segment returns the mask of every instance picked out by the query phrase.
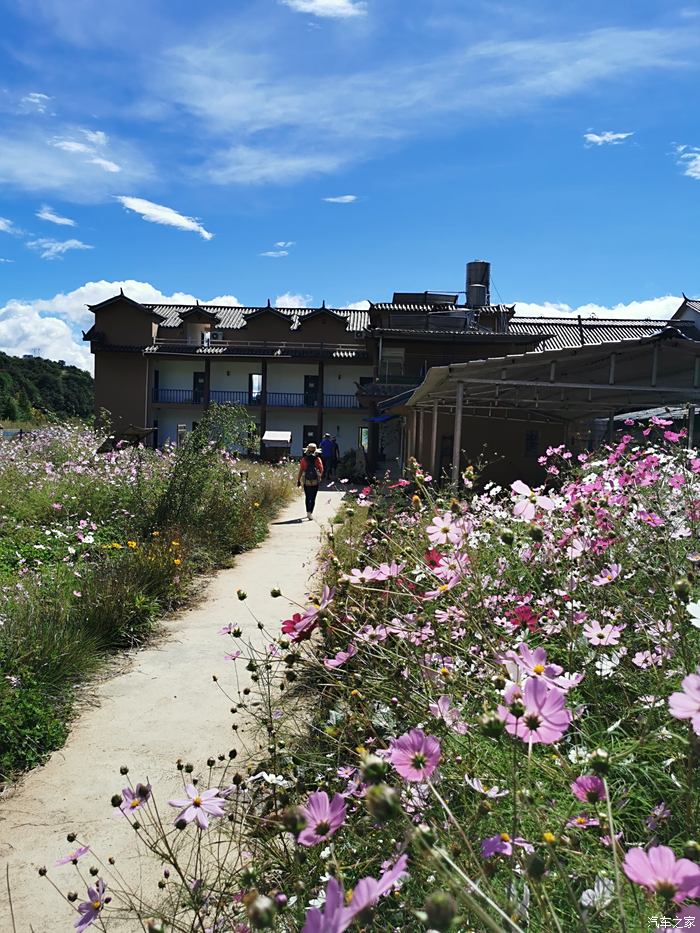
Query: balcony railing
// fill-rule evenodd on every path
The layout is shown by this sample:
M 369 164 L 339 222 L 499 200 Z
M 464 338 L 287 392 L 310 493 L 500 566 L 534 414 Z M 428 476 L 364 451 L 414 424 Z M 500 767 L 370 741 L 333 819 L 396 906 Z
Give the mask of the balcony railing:
M 267 406 L 273 408 L 318 408 L 318 393 L 312 392 L 301 393 L 285 392 L 268 392 L 266 398 Z M 204 390 L 153 388 L 152 402 L 185 405 L 203 405 L 205 401 Z M 264 400 L 264 393 L 251 393 L 244 391 L 210 390 L 210 401 L 220 404 L 235 404 L 247 406 L 260 406 Z M 359 404 L 354 394 L 324 394 L 323 399 L 324 408 L 349 409 L 358 408 Z

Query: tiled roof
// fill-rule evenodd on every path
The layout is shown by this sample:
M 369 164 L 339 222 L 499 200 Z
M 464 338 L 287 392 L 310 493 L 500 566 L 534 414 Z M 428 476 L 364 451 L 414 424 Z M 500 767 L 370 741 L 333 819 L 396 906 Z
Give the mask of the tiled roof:
M 686 299 L 686 305 L 696 312 L 700 313 L 700 300 Z
M 668 320 L 638 319 L 567 318 L 537 318 L 516 316 L 510 319 L 508 327 L 509 333 L 518 335 L 535 334 L 542 335 L 545 339 L 537 346 L 539 351 L 577 347 L 647 337 L 657 333 L 668 325 Z
M 323 310 L 337 316 L 345 321 L 347 331 L 360 333 L 366 328 L 369 322 L 368 312 L 362 310 L 326 308 L 278 308 L 210 305 L 199 305 L 203 311 L 214 312 L 217 317 L 217 328 L 234 330 L 243 328 L 248 317 L 266 310 L 273 310 L 290 319 L 290 329 L 298 329 L 305 317 Z M 165 319 L 160 328 L 174 328 L 180 326 L 180 314 L 191 309 L 193 305 L 143 304 L 144 308 L 162 315 Z
M 447 305 L 443 303 L 399 303 L 388 302 L 384 303 L 371 303 L 371 309 L 379 311 L 419 313 L 448 313 L 452 310 L 464 312 L 469 311 L 477 315 L 482 314 L 486 315 L 513 311 L 514 307 L 504 304 L 484 306 L 477 308 L 467 308 L 462 305 Z

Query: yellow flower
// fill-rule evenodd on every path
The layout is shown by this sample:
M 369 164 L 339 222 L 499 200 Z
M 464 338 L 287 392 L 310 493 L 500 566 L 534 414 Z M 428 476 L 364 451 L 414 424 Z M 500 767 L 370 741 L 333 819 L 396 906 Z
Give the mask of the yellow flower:
M 556 842 L 556 838 L 554 834 L 549 831 L 545 831 L 542 836 L 543 840 L 548 844 L 553 844 Z
M 415 506 L 419 506 L 421 501 L 419 496 L 417 495 L 413 495 L 411 500 L 413 505 Z
M 171 540 L 171 546 L 175 548 L 179 547 L 180 546 L 180 542 L 178 541 L 173 540 L 172 542 Z
M 160 536 L 160 532 L 156 530 L 152 532 L 152 536 L 154 537 L 158 537 Z
M 130 540 L 127 543 L 128 547 L 132 549 L 137 549 L 138 545 L 136 541 Z
M 179 566 L 181 565 L 182 561 L 180 558 L 177 558 L 173 560 L 174 565 Z
M 260 507 L 260 503 L 256 501 L 256 502 L 253 503 L 254 508 L 258 508 Z
M 122 549 L 123 547 L 123 545 L 117 542 L 113 542 L 110 546 L 114 549 Z

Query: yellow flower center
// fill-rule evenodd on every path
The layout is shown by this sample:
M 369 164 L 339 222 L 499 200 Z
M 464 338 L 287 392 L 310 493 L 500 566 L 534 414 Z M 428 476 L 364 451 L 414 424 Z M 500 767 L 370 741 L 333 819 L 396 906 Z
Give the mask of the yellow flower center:
M 91 902 L 91 907 L 95 910 L 99 910 L 102 906 L 102 904 L 100 900 L 95 900 Z
M 500 834 L 500 839 L 504 842 L 510 842 L 510 837 L 508 833 L 504 832 Z
M 544 672 L 545 668 L 543 664 L 538 664 L 533 667 L 533 671 L 536 675 L 540 675 Z
M 447 584 L 443 584 L 438 587 L 438 591 L 440 592 L 444 592 L 448 591 L 449 587 Z
M 586 822 L 586 818 L 580 816 L 576 818 L 575 822 L 579 825 L 585 825 L 587 821 Z
M 198 796 L 193 799 L 193 805 L 196 807 L 200 807 L 202 803 L 202 798 Z
M 130 802 L 129 805 L 131 809 L 134 809 L 138 807 L 140 802 L 137 798 L 133 798 Z

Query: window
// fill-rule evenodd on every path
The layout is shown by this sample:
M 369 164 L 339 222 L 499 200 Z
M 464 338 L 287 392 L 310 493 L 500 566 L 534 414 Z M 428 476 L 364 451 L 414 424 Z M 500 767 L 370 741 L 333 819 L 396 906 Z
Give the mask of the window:
M 358 447 L 360 447 L 367 451 L 369 442 L 369 427 L 359 427 L 358 432 Z
M 250 373 L 248 379 L 248 404 L 251 405 L 260 404 L 262 392 L 262 375 L 257 373 Z
M 315 424 L 311 425 L 303 425 L 303 447 L 305 448 L 311 443 L 318 443 L 318 426 Z
M 177 424 L 176 442 L 178 447 L 182 446 L 185 440 L 187 433 L 187 424 Z
M 381 364 L 381 376 L 386 379 L 393 375 L 403 375 L 404 367 L 404 360 L 405 352 L 403 347 L 385 347 L 383 350 Z
M 526 459 L 536 459 L 539 454 L 539 431 L 535 430 L 525 432 L 525 446 L 524 455 Z

